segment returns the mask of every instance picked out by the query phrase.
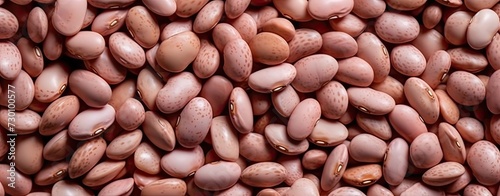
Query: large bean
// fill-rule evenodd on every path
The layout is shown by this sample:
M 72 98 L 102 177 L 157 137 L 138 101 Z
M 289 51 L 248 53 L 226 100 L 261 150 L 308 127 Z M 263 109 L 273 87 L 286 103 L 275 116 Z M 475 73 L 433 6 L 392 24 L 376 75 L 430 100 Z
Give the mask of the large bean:
M 24 38 L 20 38 L 17 43 L 17 47 L 22 57 L 22 62 L 23 68 L 30 76 L 35 77 L 39 76 L 43 70 L 44 66 L 44 58 L 43 58 L 41 49 L 33 42 L 28 39 Z
M 158 93 L 156 100 L 156 104 L 159 110 L 164 113 L 169 114 L 174 113 L 180 110 L 193 98 L 201 91 L 202 86 L 200 81 L 192 73 L 188 72 L 181 72 L 171 77 L 162 89 Z
M 174 149 L 176 141 L 175 134 L 173 128 L 169 122 L 165 119 L 156 113 L 148 110 L 145 114 L 145 120 L 142 125 L 144 133 L 153 144 L 159 148 L 166 151 L 171 151 Z
M 349 97 L 349 103 L 355 107 L 362 112 L 369 114 L 376 115 L 384 115 L 390 113 L 394 109 L 395 103 L 394 99 L 392 97 L 385 93 L 375 90 L 371 88 L 363 87 L 365 88 L 357 87 L 351 87 L 347 89 L 347 93 Z
M 418 35 L 420 28 L 417 20 L 411 16 L 400 13 L 392 12 L 385 12 L 376 20 L 375 25 L 375 30 L 377 34 L 381 39 L 390 43 L 399 44 L 409 42 L 415 39 Z
M 69 162 L 68 171 L 69 177 L 73 179 L 82 176 L 93 168 L 98 162 L 104 154 L 107 146 L 106 141 L 101 137 L 97 137 L 92 139 L 88 140 L 75 151 L 71 158 Z
M 322 172 L 320 184 L 322 190 L 325 191 L 331 190 L 333 188 L 339 183 L 347 167 L 349 158 L 348 153 L 348 149 L 345 144 L 340 144 L 331 151 L 327 159 L 324 167 Z
M 99 137 L 115 120 L 115 111 L 111 105 L 107 104 L 101 108 L 91 108 L 83 111 L 76 115 L 71 122 L 68 127 L 68 133 L 70 137 L 76 140 L 87 140 L 92 138 Z
M 139 130 L 135 130 L 133 131 L 127 132 L 123 132 L 123 133 L 119 135 L 110 142 L 106 149 L 106 156 L 111 159 L 116 160 L 123 160 L 127 158 L 134 153 L 139 146 L 143 137 L 143 133 Z
M 245 40 L 241 39 L 235 39 L 228 42 L 223 49 L 224 61 L 223 69 L 225 74 L 234 81 L 238 82 L 242 82 L 248 79 L 251 73 L 253 65 L 252 54 L 253 54 L 252 50 Z
M 499 162 L 500 156 L 500 152 L 498 148 L 492 143 L 488 141 L 482 140 L 473 144 L 470 148 L 467 155 L 467 162 L 471 169 L 474 176 L 481 184 L 488 185 L 492 185 L 497 184 L 500 180 L 500 166 Z
M 252 132 L 244 135 L 240 136 L 239 141 L 239 154 L 243 157 L 250 161 L 257 162 L 273 161 L 275 159 L 277 152 L 267 141 L 264 135 L 257 133 Z
M 200 40 L 196 34 L 191 31 L 187 31 L 175 35 L 163 41 L 162 41 L 156 54 L 156 59 L 159 65 L 166 70 L 172 72 L 177 73 L 183 71 L 190 63 L 194 61 L 200 49 Z
M 308 12 L 311 16 L 312 17 L 317 20 L 327 20 L 341 18 L 350 13 L 352 10 L 354 6 L 354 1 L 352 0 L 312 0 L 308 2 Z
M 322 46 L 323 42 L 323 38 L 319 32 L 313 29 L 304 28 L 296 29 L 294 38 L 288 42 L 289 50 L 289 55 L 285 61 L 289 63 L 294 63 L 300 59 L 313 54 L 320 50 Z
M 65 36 L 72 36 L 78 33 L 83 25 L 87 8 L 87 1 L 83 0 L 78 0 L 74 1 L 70 0 L 61 0 L 63 1 L 58 1 L 55 5 L 54 13 L 52 15 L 52 24 L 56 30 L 60 33 Z
M 282 90 L 286 86 L 294 81 L 295 77 L 296 77 L 297 73 L 296 67 L 288 63 L 282 63 L 282 64 L 275 66 L 263 69 L 255 72 L 250 75 L 248 83 L 249 87 L 253 90 L 257 92 L 263 93 L 267 93 Z
M 237 136 L 237 131 L 233 127 L 230 120 L 227 116 L 219 116 L 213 118 L 211 123 L 210 132 L 211 137 L 213 145 L 213 148 L 215 152 L 221 159 L 229 161 L 236 161 L 238 158 L 240 153 L 239 150 L 239 142 Z
M 72 92 L 83 100 L 88 106 L 96 108 L 102 108 L 110 101 L 112 94 L 111 88 L 107 82 L 96 74 L 92 72 L 85 70 L 74 70 L 69 76 L 69 86 Z
M 181 112 L 178 119 L 175 130 L 177 142 L 184 147 L 188 148 L 192 148 L 202 143 L 204 138 L 206 137 L 210 129 L 211 123 L 213 116 L 212 110 L 209 102 L 205 98 L 197 97 L 190 100 Z
M 338 60 L 338 70 L 334 77 L 336 80 L 352 85 L 361 87 L 365 87 L 371 85 L 374 80 L 374 71 L 371 67 L 370 64 L 361 58 L 355 56 L 346 59 Z
M 281 91 L 273 92 L 272 95 L 272 103 L 274 107 L 274 108 L 278 114 L 284 117 L 289 117 L 292 113 L 295 107 L 299 104 L 300 100 L 299 96 L 296 91 L 291 85 L 286 85 Z
M 251 52 L 254 61 L 269 65 L 276 65 L 285 62 L 290 55 L 292 51 L 287 42 L 280 36 L 276 34 L 268 32 L 261 32 L 255 36 L 250 40 L 248 44 L 251 50 Z M 298 36 L 298 34 L 295 35 Z
M 297 74 L 293 80 L 292 85 L 297 91 L 304 93 L 314 92 L 324 86 L 327 82 L 331 81 L 336 74 L 339 68 L 338 62 L 332 57 L 328 55 L 324 54 L 315 54 L 301 59 L 297 61 L 294 65 L 297 71 Z
M 297 155 L 302 153 L 306 151 L 309 146 L 309 142 L 306 140 L 297 141 L 290 138 L 287 133 L 287 128 L 285 125 L 277 124 L 270 124 L 265 127 L 265 131 L 264 133 L 266 138 L 270 145 L 278 151 L 284 154 L 291 155 Z
M 449 75 L 446 87 L 447 92 L 454 101 L 458 103 L 466 106 L 470 106 L 477 105 L 482 102 L 485 98 L 486 94 L 486 89 L 484 84 L 478 77 L 473 74 L 469 72 L 461 71 L 456 71 Z
M 410 77 L 412 78 L 407 79 L 404 86 L 404 92 L 407 99 L 410 105 L 419 113 L 422 118 L 426 123 L 431 124 L 435 123 L 439 119 L 440 110 L 438 98 L 435 93 L 429 85 L 423 80 L 415 77 Z
M 150 48 L 154 46 L 158 42 L 160 35 L 160 29 L 158 24 L 151 13 L 143 6 L 134 6 L 128 10 L 127 17 L 125 18 L 125 22 L 128 30 L 131 35 L 138 44 L 145 48 Z
M 109 43 L 109 48 L 113 57 L 122 65 L 127 68 L 133 69 L 142 67 L 146 61 L 144 49 L 137 43 L 133 40 L 126 34 L 122 32 L 114 32 L 109 38 L 108 45 Z
M 290 115 L 287 127 L 287 133 L 291 139 L 298 140 L 298 141 L 306 139 L 312 132 L 317 122 L 321 116 L 321 110 L 319 102 L 316 99 L 309 98 L 302 101 L 298 104 Z
M 410 157 L 413 164 L 418 168 L 430 168 L 436 165 L 440 162 L 443 157 L 443 152 L 441 147 L 439 143 L 438 137 L 434 133 L 426 132 L 428 133 L 423 133 L 418 136 L 411 142 L 410 149 Z
M 318 146 L 327 147 L 336 146 L 342 143 L 348 136 L 348 130 L 345 125 L 344 125 L 338 121 L 323 119 L 319 119 L 316 123 L 311 133 L 308 137 L 308 140 Z
M 241 174 L 241 169 L 236 162 L 217 161 L 219 162 L 214 162 L 203 166 L 198 169 L 194 176 L 194 181 L 197 186 L 205 190 L 213 191 L 217 191 L 222 190 L 229 188 L 235 184 L 238 180 Z
M 197 170 L 205 164 L 205 159 L 203 149 L 199 146 L 194 147 L 189 149 L 185 148 L 177 148 L 169 153 L 164 155 L 161 159 L 161 167 L 163 171 L 170 175 L 174 177 L 183 178 L 193 174 Z
M 77 115 L 80 108 L 80 104 L 77 97 L 73 95 L 68 95 L 57 99 L 49 105 L 43 114 L 40 121 L 39 126 L 39 133 L 42 135 L 52 135 L 64 129 L 73 119 Z
M 399 133 L 406 141 L 411 142 L 418 136 L 421 134 L 428 132 L 427 128 L 423 120 L 419 115 L 418 112 L 409 106 L 400 104 L 397 104 L 394 108 L 389 114 L 388 116 L 390 123 L 397 133 Z

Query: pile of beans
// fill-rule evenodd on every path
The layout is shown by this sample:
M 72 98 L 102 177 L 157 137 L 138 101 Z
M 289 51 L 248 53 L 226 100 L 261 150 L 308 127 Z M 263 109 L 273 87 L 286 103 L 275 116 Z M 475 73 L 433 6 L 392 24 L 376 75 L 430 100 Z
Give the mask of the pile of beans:
M 0 195 L 239 195 L 275 196 L 282 195 L 312 196 L 317 195 L 500 195 L 500 37 L 500 0 L 160 0 L 0 0 L 0 157 Z

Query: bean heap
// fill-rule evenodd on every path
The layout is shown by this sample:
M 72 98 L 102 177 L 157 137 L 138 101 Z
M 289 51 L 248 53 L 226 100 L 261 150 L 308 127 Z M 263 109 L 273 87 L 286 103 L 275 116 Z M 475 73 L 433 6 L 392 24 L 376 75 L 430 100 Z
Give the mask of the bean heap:
M 188 0 L 0 0 L 0 133 L 0 195 L 219 195 L 308 195 L 500 195 L 500 39 L 500 0 Z

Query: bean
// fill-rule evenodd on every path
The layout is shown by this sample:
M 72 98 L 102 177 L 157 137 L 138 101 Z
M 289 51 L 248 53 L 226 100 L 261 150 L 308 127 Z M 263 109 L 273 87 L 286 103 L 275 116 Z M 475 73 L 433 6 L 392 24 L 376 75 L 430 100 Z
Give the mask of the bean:
M 414 40 L 417 36 L 420 28 L 416 19 L 408 15 L 397 13 L 389 12 L 385 12 L 376 20 L 375 25 L 375 30 L 377 34 L 381 39 L 390 43 L 399 44 L 407 42 Z
M 164 155 L 161 159 L 161 167 L 163 171 L 170 175 L 174 177 L 183 178 L 191 175 L 197 170 L 202 167 L 205 161 L 203 150 L 199 145 L 194 148 L 177 148 L 169 153 Z
M 308 11 L 311 16 L 312 17 L 317 20 L 325 20 L 341 18 L 351 12 L 354 6 L 354 1 L 352 0 L 331 0 L 325 1 L 317 0 L 313 0 L 308 2 Z M 333 9 L 324 9 L 326 8 L 335 8 Z
M 98 137 L 85 141 L 81 146 L 76 149 L 69 162 L 68 171 L 69 177 L 73 179 L 82 176 L 93 168 L 104 154 L 107 145 L 105 141 L 102 137 Z
M 175 35 L 163 41 L 162 41 L 156 54 L 156 60 L 161 67 L 168 71 L 176 73 L 182 72 L 190 63 L 194 61 L 200 49 L 200 41 L 198 37 L 194 33 L 190 31 L 186 31 Z M 183 58 L 175 58 L 181 56 Z
M 229 161 L 236 161 L 239 156 L 239 142 L 237 136 L 237 132 L 232 126 L 230 119 L 226 116 L 219 116 L 213 118 L 211 123 L 210 132 L 214 149 L 216 153 L 221 159 Z
M 52 16 L 52 24 L 56 30 L 60 33 L 65 36 L 72 36 L 78 33 L 82 26 L 84 22 L 85 15 L 87 8 L 87 2 L 83 0 L 72 1 L 65 0 L 61 1 L 58 1 L 55 7 L 54 12 Z
M 134 153 L 136 151 L 140 144 L 143 134 L 140 130 L 136 130 L 128 132 L 123 132 L 123 133 L 119 135 L 110 142 L 106 149 L 106 156 L 111 159 L 116 160 L 124 160 Z
M 320 118 L 316 123 L 311 133 L 308 137 L 308 140 L 316 145 L 326 147 L 335 146 L 340 144 L 346 139 L 348 135 L 348 131 L 345 125 L 337 121 L 325 119 Z
M 243 170 L 240 177 L 242 182 L 248 185 L 256 187 L 272 187 L 277 185 L 283 182 L 286 177 L 287 171 L 281 164 L 273 162 L 262 162 L 256 163 L 251 165 Z

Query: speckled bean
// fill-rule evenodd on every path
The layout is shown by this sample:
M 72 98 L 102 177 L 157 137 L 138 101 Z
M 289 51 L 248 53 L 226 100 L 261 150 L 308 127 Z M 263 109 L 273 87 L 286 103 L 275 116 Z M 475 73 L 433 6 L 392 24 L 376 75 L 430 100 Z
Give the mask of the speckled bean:
M 143 137 L 143 132 L 142 134 L 141 130 L 138 129 L 133 131 L 124 132 L 119 135 L 110 142 L 106 149 L 106 156 L 111 159 L 116 160 L 123 160 L 127 158 L 134 153 L 139 146 Z
M 104 154 L 107 146 L 106 141 L 101 137 L 97 137 L 86 141 L 81 146 L 76 149 L 69 162 L 68 171 L 69 177 L 73 179 L 82 176 L 92 169 L 98 162 Z
M 201 91 L 202 85 L 200 81 L 195 76 L 195 75 L 189 72 L 181 72 L 171 77 L 161 90 L 158 93 L 156 100 L 156 104 L 159 110 L 164 113 L 169 114 L 176 112 L 180 110 L 193 98 Z

